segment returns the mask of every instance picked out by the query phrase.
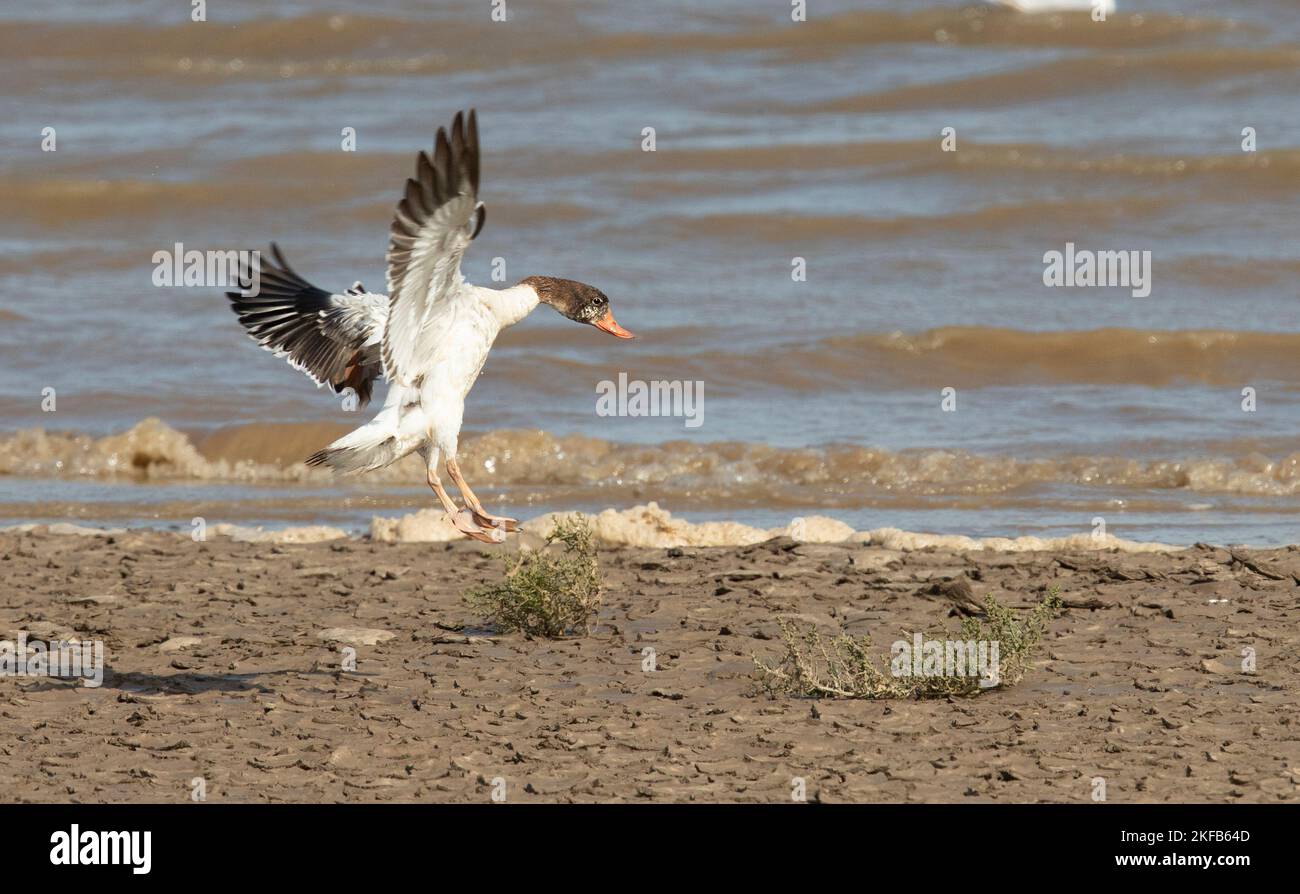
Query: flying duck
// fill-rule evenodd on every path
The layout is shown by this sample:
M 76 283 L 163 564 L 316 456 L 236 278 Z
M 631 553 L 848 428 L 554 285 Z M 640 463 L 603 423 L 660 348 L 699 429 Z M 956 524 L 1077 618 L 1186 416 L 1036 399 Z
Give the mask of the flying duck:
M 356 474 L 384 467 L 415 451 L 425 460 L 427 482 L 458 531 L 485 543 L 500 543 L 518 527 L 517 520 L 490 514 L 465 481 L 456 459 L 465 401 L 500 331 L 522 320 L 540 304 L 547 304 L 567 318 L 628 340 L 634 336 L 615 321 L 607 295 L 588 284 L 549 276 L 529 276 L 513 286 L 496 290 L 467 283 L 460 270 L 463 254 L 484 225 L 485 209 L 479 198 L 479 146 L 476 113 L 471 109 L 467 117 L 457 112 L 449 132 L 439 127 L 432 156 L 422 150 L 393 217 L 386 256 L 388 294 L 370 293 L 358 282 L 340 294 L 314 287 L 294 271 L 275 244 L 270 245 L 273 262 L 261 257 L 256 277 L 249 269 L 243 282 L 259 282 L 258 291 L 227 292 L 233 309 L 252 340 L 337 393 L 352 389 L 361 407 L 369 403 L 375 380 L 382 375 L 390 384 L 383 408 L 372 420 L 307 458 L 307 464 Z M 460 509 L 445 489 L 438 472 L 440 460 L 462 496 L 466 508 Z

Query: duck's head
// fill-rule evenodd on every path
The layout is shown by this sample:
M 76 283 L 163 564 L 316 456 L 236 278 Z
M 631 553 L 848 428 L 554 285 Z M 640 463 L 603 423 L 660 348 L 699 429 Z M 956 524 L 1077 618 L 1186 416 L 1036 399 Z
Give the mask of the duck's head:
M 635 335 L 619 325 L 612 314 L 608 297 L 598 289 L 582 282 L 545 276 L 531 276 L 521 281 L 532 287 L 537 293 L 541 303 L 548 304 L 564 316 L 573 321 L 593 326 L 619 338 L 630 339 Z

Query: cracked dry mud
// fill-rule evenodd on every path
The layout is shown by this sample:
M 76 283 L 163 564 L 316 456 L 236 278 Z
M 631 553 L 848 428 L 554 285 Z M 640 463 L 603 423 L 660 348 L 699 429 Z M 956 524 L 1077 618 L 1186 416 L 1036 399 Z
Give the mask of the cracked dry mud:
M 1300 795 L 1300 740 L 1295 687 L 1300 660 L 1300 549 L 1237 551 L 1208 547 L 1154 554 L 897 552 L 859 545 L 797 545 L 785 539 L 743 548 L 601 551 L 607 593 L 597 629 L 587 637 L 548 642 L 484 632 L 462 600 L 462 592 L 501 573 L 477 544 L 375 544 L 363 541 L 271 546 L 139 531 L 103 539 L 36 532 L 0 534 L 0 636 L 103 639 L 108 665 L 101 688 L 28 678 L 0 678 L 0 798 L 6 801 L 186 801 L 200 776 L 209 801 L 487 801 L 499 776 L 509 801 L 790 801 L 794 777 L 805 778 L 809 801 L 1090 801 L 1095 777 L 1103 777 L 1109 802 L 1295 801 Z M 935 583 L 966 575 L 978 599 L 991 592 L 1012 605 L 1029 606 L 1054 584 L 1070 606 L 1052 625 L 1034 667 L 1020 685 L 966 701 L 774 700 L 755 693 L 751 655 L 776 656 L 778 615 L 871 635 L 883 654 L 898 636 L 958 625 Z M 339 670 L 346 645 L 356 650 L 356 671 Z M 1242 650 L 1255 649 L 1256 673 L 1242 673 Z M 643 672 L 644 649 L 654 648 L 658 670 Z

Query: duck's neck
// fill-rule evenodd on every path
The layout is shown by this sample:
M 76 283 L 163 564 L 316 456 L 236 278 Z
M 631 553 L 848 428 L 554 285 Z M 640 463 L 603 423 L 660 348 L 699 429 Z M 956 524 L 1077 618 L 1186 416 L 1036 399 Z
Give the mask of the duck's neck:
M 485 302 L 500 324 L 502 329 L 519 322 L 538 306 L 539 302 L 538 292 L 530 285 L 522 283 L 503 289 L 481 289 Z

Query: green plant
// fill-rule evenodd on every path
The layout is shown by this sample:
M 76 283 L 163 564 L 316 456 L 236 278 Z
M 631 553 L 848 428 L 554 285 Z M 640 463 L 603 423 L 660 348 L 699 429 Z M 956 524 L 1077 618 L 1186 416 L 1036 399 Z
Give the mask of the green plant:
M 997 668 L 993 681 L 973 675 L 947 673 L 914 675 L 895 672 L 897 655 L 889 672 L 883 669 L 873 656 L 869 638 L 841 634 L 827 639 L 812 625 L 801 630 L 782 618 L 778 622 L 785 651 L 777 662 L 769 664 L 753 656 L 759 684 L 769 695 L 878 699 L 887 698 L 934 698 L 975 696 L 989 688 L 1014 685 L 1022 679 L 1051 620 L 1059 614 L 1061 603 L 1058 588 L 1053 587 L 1039 603 L 1026 613 L 1003 605 L 990 595 L 983 601 L 987 619 L 965 618 L 955 638 L 962 643 L 996 644 Z
M 1031 666 L 1033 657 L 1050 623 L 1059 615 L 1062 605 L 1059 587 L 1053 585 L 1038 603 L 1026 613 L 1004 606 L 990 595 L 986 596 L 984 603 L 987 621 L 969 617 L 962 620 L 960 638 L 998 642 L 1000 646 L 1000 685 L 1014 685 L 1020 681 Z
M 474 610 L 503 632 L 519 631 L 532 635 L 554 638 L 574 632 L 588 633 L 591 620 L 601 606 L 601 582 L 593 534 L 584 516 L 576 514 L 556 521 L 546 540 L 547 548 L 520 553 L 516 558 L 505 557 L 505 574 L 500 582 L 477 587 L 466 593 L 465 599 Z M 557 543 L 561 550 L 554 551 L 549 548 Z

